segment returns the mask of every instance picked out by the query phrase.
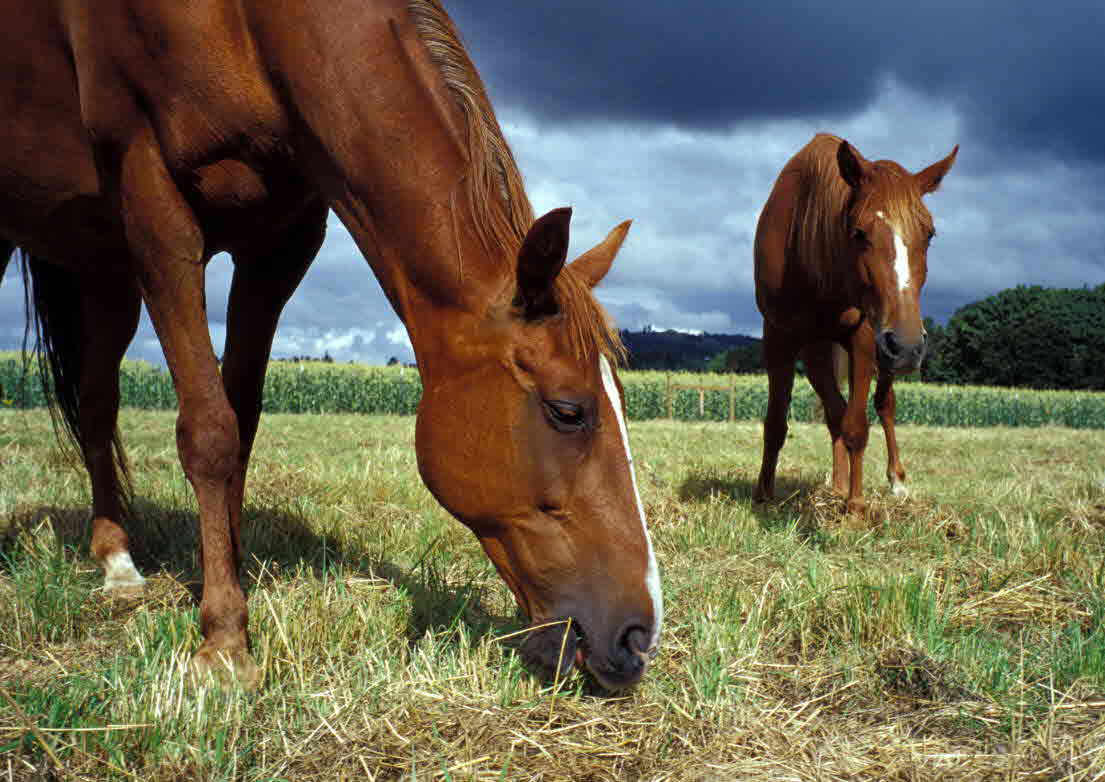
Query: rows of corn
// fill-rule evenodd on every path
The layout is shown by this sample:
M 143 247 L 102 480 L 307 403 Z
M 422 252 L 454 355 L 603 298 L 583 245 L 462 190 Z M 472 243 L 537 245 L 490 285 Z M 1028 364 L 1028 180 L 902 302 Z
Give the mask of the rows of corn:
M 898 423 L 960 427 L 1061 425 L 1073 428 L 1105 429 L 1105 393 L 1054 391 L 939 385 L 908 382 L 896 385 Z M 272 362 L 265 385 L 263 405 L 266 411 L 292 413 L 357 413 L 410 415 L 416 411 L 422 390 L 418 371 L 410 368 L 312 363 Z M 628 416 L 634 419 L 670 418 L 695 421 L 753 420 L 763 417 L 767 400 L 767 381 L 763 375 L 724 375 L 622 371 Z M 170 409 L 177 401 L 168 372 L 144 362 L 125 361 L 120 375 L 123 405 L 148 409 Z M 19 408 L 42 406 L 46 401 L 35 371 L 26 367 L 19 354 L 0 354 L 0 404 Z M 795 421 L 812 421 L 819 415 L 814 395 L 806 382 L 796 382 L 790 414 Z

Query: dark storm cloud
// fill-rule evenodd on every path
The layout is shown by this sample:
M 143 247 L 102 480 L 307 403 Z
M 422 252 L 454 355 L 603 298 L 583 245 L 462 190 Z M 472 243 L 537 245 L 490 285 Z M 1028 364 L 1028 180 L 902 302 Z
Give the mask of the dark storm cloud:
M 921 93 L 949 97 L 960 109 L 970 130 L 1003 152 L 1020 148 L 1105 161 L 1105 92 L 1101 81 L 1105 66 L 1105 4 L 1097 0 L 1064 0 L 1046 3 L 1009 2 L 813 3 L 802 0 L 757 3 L 699 0 L 658 3 L 578 0 L 521 4 L 508 0 L 459 0 L 450 4 L 494 96 L 547 121 L 672 123 L 701 129 L 717 129 L 737 123 L 812 115 L 844 117 L 869 104 L 887 76 Z

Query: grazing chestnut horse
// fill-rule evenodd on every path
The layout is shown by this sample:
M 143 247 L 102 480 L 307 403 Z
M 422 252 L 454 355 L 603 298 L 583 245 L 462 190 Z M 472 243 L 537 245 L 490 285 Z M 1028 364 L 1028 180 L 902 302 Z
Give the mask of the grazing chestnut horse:
M 877 369 L 875 405 L 886 433 L 889 459 L 888 478 L 896 494 L 904 491 L 905 472 L 899 458 L 893 423 L 895 404 L 892 382 L 895 374 L 917 370 L 924 356 L 926 338 L 918 299 L 926 277 L 928 245 L 934 233 L 932 218 L 921 197 L 936 190 L 955 160 L 958 145 L 948 157 L 913 175 L 893 161 L 867 161 L 844 139 L 819 133 L 784 166 L 759 217 L 754 249 L 757 304 L 763 316 L 763 361 L 769 377 L 769 401 L 764 427 L 763 461 L 754 496 L 759 501 L 773 498 L 778 454 L 784 443 L 797 357 L 801 356 L 810 382 L 822 402 L 833 448 L 833 491 L 846 498 L 849 512 L 863 514 L 862 460 L 868 437 L 867 400 L 871 380 Z M 842 398 L 834 369 L 834 344 L 847 352 L 848 401 Z
M 249 652 L 246 601 L 237 574 L 243 555 L 239 530 L 246 471 L 258 421 L 263 380 L 278 316 L 319 249 L 330 207 L 346 225 L 410 334 L 424 386 L 416 428 L 417 463 L 424 482 L 443 506 L 472 530 L 535 627 L 522 650 L 551 673 L 581 662 L 608 688 L 638 682 L 658 644 L 662 615 L 658 573 L 635 481 L 615 363 L 623 347 L 591 290 L 606 274 L 629 229 L 624 222 L 597 246 L 566 266 L 571 211 L 560 208 L 535 221 L 519 173 L 476 70 L 438 0 L 101 0 L 86 2 L 0 0 L 0 238 L 29 254 L 30 285 L 63 422 L 74 437 L 90 473 L 93 497 L 92 552 L 106 571 L 105 589 L 140 585 L 124 529 L 126 473 L 116 431 L 119 365 L 145 302 L 163 348 L 178 396 L 177 442 L 180 461 L 198 500 L 204 582 L 200 610 L 203 644 L 194 657 L 195 668 L 255 683 L 259 672 Z M 210 342 L 204 296 L 204 264 L 222 250 L 235 260 L 222 371 Z

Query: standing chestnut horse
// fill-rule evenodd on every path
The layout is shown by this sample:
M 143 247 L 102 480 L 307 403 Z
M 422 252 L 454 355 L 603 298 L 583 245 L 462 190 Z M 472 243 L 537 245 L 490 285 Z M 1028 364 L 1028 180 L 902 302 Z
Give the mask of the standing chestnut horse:
M 349 230 L 411 336 L 424 388 L 415 432 L 422 480 L 444 507 L 471 529 L 534 625 L 522 651 L 551 672 L 581 661 L 607 688 L 638 682 L 658 644 L 662 615 L 658 573 L 635 482 L 615 361 L 623 348 L 591 291 L 610 267 L 629 229 L 623 222 L 597 247 L 565 266 L 571 211 L 560 208 L 534 222 L 521 178 L 476 70 L 438 0 L 100 0 L 89 2 L 0 0 L 0 238 L 28 252 L 33 301 L 62 419 L 87 463 L 93 494 L 92 552 L 105 569 L 107 589 L 141 584 L 124 532 L 127 477 L 116 431 L 119 365 L 145 302 L 164 351 L 178 395 L 177 443 L 180 461 L 198 501 L 204 581 L 200 611 L 203 642 L 193 661 L 199 671 L 231 672 L 247 686 L 258 679 L 247 636 L 247 608 L 238 573 L 242 557 L 239 529 L 246 471 L 260 412 L 262 386 L 277 319 L 322 243 L 327 210 L 332 208 Z M 210 342 L 204 295 L 204 265 L 221 250 L 235 260 L 222 371 Z M 563 633 L 567 617 L 582 637 Z
M 926 277 L 928 244 L 934 235 L 933 220 L 921 197 L 934 191 L 953 165 L 959 146 L 943 160 L 913 175 L 893 161 L 868 162 L 844 139 L 819 133 L 785 165 L 759 218 L 754 248 L 757 303 L 763 316 L 763 360 L 769 376 L 769 401 L 764 427 L 763 460 L 754 498 L 761 501 L 773 498 L 778 454 L 784 443 L 796 361 L 801 355 L 810 383 L 822 401 L 833 447 L 833 491 L 846 499 L 849 512 L 863 514 L 862 460 L 868 437 L 867 398 L 873 374 L 878 373 L 874 404 L 887 436 L 888 478 L 895 493 L 904 493 L 905 472 L 899 459 L 893 424 L 895 402 L 892 384 L 894 374 L 917 370 L 924 356 L 926 338 L 918 300 Z M 845 404 L 834 369 L 834 344 L 847 352 L 849 397 Z

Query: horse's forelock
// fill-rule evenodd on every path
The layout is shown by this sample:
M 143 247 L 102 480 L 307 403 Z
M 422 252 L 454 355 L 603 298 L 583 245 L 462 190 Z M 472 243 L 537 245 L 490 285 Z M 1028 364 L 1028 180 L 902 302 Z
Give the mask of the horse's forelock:
M 560 313 L 565 319 L 569 342 L 577 358 L 582 361 L 588 361 L 604 355 L 613 366 L 624 364 L 627 352 L 619 332 L 612 319 L 593 294 L 590 282 L 581 278 L 569 264 L 562 269 L 554 284 L 554 294 Z
M 871 205 L 878 211 L 884 212 L 887 218 L 910 243 L 921 242 L 933 230 L 933 220 L 931 214 L 923 203 L 922 194 L 912 175 L 898 164 L 891 161 L 878 161 L 874 167 L 875 184 L 873 197 L 879 203 Z

